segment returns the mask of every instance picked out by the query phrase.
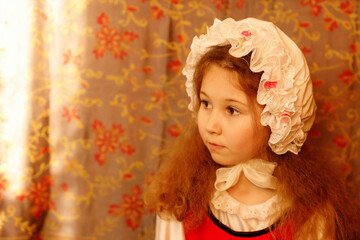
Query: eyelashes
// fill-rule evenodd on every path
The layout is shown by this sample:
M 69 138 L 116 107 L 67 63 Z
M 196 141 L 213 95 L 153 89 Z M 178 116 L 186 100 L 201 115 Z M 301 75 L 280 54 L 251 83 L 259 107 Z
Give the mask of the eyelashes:
M 229 106 L 227 109 L 228 112 L 232 115 L 239 115 L 240 113 L 240 111 L 239 111 L 233 107 Z
M 227 106 L 226 108 L 226 112 L 231 115 L 233 116 L 238 115 L 241 113 L 238 109 L 232 106 Z M 213 108 L 212 104 L 205 100 L 201 100 L 200 102 L 202 107 L 206 109 L 211 109 Z
M 205 107 L 206 108 L 212 108 L 212 106 L 209 102 L 205 100 L 201 100 L 201 105 Z

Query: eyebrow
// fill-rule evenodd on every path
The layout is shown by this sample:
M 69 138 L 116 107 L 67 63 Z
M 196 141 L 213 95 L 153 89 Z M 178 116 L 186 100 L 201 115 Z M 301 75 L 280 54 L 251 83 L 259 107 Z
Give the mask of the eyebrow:
M 247 107 L 249 105 L 245 103 L 244 102 L 229 98 L 226 98 L 225 101 L 230 102 L 234 102 L 238 103 Z
M 229 98 L 225 98 L 224 100 L 227 102 L 235 102 L 245 106 L 247 106 L 249 105 L 241 101 L 235 100 L 237 99 Z M 203 95 L 208 98 L 210 97 L 203 91 L 200 91 L 199 96 L 202 95 Z

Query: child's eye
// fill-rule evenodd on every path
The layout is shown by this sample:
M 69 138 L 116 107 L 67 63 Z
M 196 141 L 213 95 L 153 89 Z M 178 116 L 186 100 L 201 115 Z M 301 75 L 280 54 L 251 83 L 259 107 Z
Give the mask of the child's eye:
M 238 110 L 232 107 L 228 107 L 227 109 L 230 114 L 233 115 L 239 115 L 240 113 Z
M 212 106 L 208 101 L 202 100 L 201 102 L 201 106 L 202 105 L 206 108 L 212 108 Z

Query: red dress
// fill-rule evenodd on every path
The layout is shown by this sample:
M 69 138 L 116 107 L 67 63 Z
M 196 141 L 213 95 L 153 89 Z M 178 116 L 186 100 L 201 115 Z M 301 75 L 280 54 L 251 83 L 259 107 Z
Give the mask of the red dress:
M 285 230 L 287 237 L 282 237 L 280 234 L 279 228 L 275 228 L 271 233 L 268 228 L 261 230 L 253 232 L 238 232 L 234 231 L 228 227 L 223 224 L 210 212 L 204 219 L 202 223 L 196 228 L 192 230 L 185 231 L 185 239 L 188 240 L 276 240 L 290 240 L 292 239 L 288 226 Z

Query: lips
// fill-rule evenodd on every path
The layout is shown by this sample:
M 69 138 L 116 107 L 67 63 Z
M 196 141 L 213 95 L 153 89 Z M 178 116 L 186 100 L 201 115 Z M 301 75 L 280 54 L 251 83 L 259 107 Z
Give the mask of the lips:
M 208 145 L 211 150 L 220 150 L 226 147 L 219 145 L 218 145 L 214 143 L 210 142 L 208 142 Z

